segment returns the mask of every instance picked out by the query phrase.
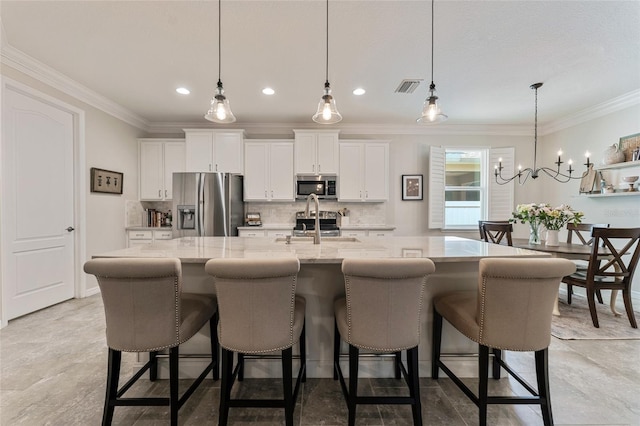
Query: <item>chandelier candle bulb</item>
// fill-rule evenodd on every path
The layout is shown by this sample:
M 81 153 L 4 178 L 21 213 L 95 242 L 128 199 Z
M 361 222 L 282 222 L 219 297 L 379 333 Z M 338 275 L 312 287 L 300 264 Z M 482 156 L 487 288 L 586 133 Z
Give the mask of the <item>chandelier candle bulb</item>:
M 590 153 L 588 151 L 585 153 L 586 161 L 585 166 L 588 168 L 591 163 L 590 162 Z

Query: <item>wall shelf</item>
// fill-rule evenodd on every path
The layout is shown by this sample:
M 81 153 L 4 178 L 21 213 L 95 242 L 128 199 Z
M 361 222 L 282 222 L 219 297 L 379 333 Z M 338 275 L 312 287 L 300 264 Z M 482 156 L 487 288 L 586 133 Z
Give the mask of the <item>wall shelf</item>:
M 595 169 L 598 170 L 602 170 L 619 169 L 637 166 L 640 166 L 640 160 L 638 161 L 630 161 L 599 166 Z
M 608 193 L 600 194 L 602 193 L 586 194 L 580 194 L 579 197 L 595 198 L 604 197 L 617 197 L 636 196 L 640 195 L 640 191 L 635 191 L 631 192 L 622 192 Z

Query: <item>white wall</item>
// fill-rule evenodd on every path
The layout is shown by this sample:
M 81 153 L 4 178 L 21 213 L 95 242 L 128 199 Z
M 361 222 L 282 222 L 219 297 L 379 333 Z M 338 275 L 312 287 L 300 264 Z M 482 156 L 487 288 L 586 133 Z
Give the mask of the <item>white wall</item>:
M 557 151 L 561 148 L 570 156 L 584 160 L 584 152 L 588 150 L 597 166 L 601 164 L 603 153 L 607 147 L 618 143 L 620 137 L 640 133 L 640 104 L 545 136 L 543 136 L 542 153 L 539 157 L 549 161 L 544 164 L 552 163 L 557 156 Z M 611 227 L 640 227 L 640 195 L 635 197 L 614 197 L 590 198 L 579 195 L 579 180 L 565 184 L 553 183 L 547 185 L 544 201 L 557 205 L 564 203 L 568 203 L 574 208 L 585 213 L 584 223 L 609 223 Z M 640 271 L 636 271 L 633 283 L 634 295 L 640 298 Z M 631 174 L 640 175 L 640 168 L 635 168 L 624 169 L 623 175 Z M 579 176 L 586 169 L 581 165 L 577 168 Z M 561 242 L 567 235 L 560 234 Z
M 85 170 L 79 170 L 86 178 L 86 209 L 84 213 L 86 220 L 86 229 L 82 230 L 86 241 L 86 258 L 90 258 L 93 254 L 126 247 L 125 230 L 125 199 L 138 199 L 138 182 L 137 138 L 144 136 L 144 132 L 72 97 L 34 79 L 4 64 L 0 69 L 1 74 L 85 111 Z M 89 177 L 91 166 L 124 173 L 123 195 L 117 195 L 90 193 Z M 86 291 L 89 295 L 98 289 L 94 277 L 87 277 Z

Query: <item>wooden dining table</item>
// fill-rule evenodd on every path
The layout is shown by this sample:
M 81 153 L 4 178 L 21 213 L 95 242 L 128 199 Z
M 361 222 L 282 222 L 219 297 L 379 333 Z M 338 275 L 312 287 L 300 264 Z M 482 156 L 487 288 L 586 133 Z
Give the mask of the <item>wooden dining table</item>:
M 592 247 L 587 245 L 562 242 L 557 246 L 548 246 L 543 242 L 540 244 L 530 244 L 528 239 L 520 238 L 513 238 L 512 243 L 513 247 L 538 251 L 547 253 L 554 257 L 570 259 L 571 260 L 583 260 L 588 262 L 592 251 Z M 615 316 L 622 316 L 616 311 L 615 306 L 618 290 L 612 290 L 610 301 L 610 309 Z M 608 249 L 600 247 L 598 252 L 598 256 L 604 259 L 611 255 Z M 554 315 L 559 315 L 558 303 L 557 300 L 554 306 Z

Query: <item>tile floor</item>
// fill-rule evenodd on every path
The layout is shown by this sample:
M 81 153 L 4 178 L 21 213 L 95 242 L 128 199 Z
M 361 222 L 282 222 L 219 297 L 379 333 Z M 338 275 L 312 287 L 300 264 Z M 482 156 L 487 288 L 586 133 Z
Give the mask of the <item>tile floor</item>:
M 72 300 L 12 321 L 0 333 L 0 425 L 99 425 L 101 420 L 106 370 L 106 350 L 104 335 L 104 319 L 100 295 L 80 300 Z M 550 350 L 550 375 L 555 425 L 640 425 L 640 340 L 565 341 L 553 338 Z M 421 395 L 423 406 L 424 425 L 477 425 L 477 410 L 449 379 L 434 380 L 426 378 L 421 380 Z M 302 425 L 346 425 L 347 412 L 338 383 L 330 379 L 310 379 L 302 387 L 295 413 L 295 423 Z M 207 379 L 180 411 L 180 425 L 216 424 L 219 383 Z M 358 425 L 390 425 L 411 424 L 411 408 L 388 406 L 364 406 L 358 409 Z M 526 406 L 490 407 L 489 425 L 542 425 L 539 409 Z M 116 425 L 146 425 L 167 424 L 167 411 L 164 407 L 142 408 L 117 407 L 114 421 Z M 278 409 L 239 409 L 231 409 L 230 424 L 274 425 L 283 424 L 283 417 Z M 233 391 L 245 394 L 259 392 L 263 397 L 280 392 L 277 380 L 260 380 L 247 380 Z M 359 386 L 369 394 L 383 395 L 399 392 L 398 383 L 395 379 L 364 379 Z M 532 356 L 509 353 L 508 358 L 527 379 L 534 381 Z M 133 388 L 142 394 L 159 394 L 167 389 L 165 380 L 153 383 L 144 380 Z M 514 381 L 504 378 L 498 381 L 489 380 L 492 388 L 503 392 L 521 394 L 522 389 Z M 135 360 L 130 353 L 123 359 L 131 366 Z

